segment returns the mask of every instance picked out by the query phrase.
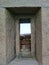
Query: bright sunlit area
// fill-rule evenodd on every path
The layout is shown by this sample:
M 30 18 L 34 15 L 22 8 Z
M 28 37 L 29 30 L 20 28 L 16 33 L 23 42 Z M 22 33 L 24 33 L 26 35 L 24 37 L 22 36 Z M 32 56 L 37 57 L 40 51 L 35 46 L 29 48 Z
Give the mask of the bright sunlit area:
M 31 34 L 31 23 L 20 23 L 20 35 L 27 34 Z

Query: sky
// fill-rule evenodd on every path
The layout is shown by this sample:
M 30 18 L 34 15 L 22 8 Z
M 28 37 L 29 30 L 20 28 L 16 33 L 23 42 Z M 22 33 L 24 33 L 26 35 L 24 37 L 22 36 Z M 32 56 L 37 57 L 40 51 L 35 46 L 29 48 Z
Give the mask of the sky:
M 31 32 L 31 24 L 29 23 L 21 23 L 20 26 L 20 35 L 25 34 L 30 34 Z

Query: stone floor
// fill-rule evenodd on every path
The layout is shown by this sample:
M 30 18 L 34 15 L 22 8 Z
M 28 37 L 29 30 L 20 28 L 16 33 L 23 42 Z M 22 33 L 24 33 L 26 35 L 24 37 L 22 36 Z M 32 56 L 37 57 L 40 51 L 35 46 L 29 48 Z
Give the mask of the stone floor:
M 17 59 L 16 57 L 16 59 L 9 63 L 8 65 L 38 65 L 38 63 L 35 59 L 29 58 L 25 59 L 27 58 L 24 59 L 20 58 L 22 59 Z

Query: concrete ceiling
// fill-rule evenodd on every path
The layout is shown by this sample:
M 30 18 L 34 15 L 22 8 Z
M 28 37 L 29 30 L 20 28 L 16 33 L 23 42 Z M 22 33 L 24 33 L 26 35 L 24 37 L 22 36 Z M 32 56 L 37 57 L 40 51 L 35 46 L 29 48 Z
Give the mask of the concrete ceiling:
M 36 14 L 36 12 L 41 8 L 39 7 L 32 7 L 34 8 L 30 7 L 20 7 L 16 8 L 7 8 L 10 12 L 16 15 L 17 14 L 34 14 L 32 15 Z

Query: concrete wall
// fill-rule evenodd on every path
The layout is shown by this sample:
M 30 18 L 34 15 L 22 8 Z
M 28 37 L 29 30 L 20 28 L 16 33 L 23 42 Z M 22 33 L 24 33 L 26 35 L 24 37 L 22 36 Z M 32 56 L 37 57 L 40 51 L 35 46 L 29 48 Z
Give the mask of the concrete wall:
M 43 65 L 49 65 L 49 8 L 42 8 L 42 55 L 43 61 Z
M 4 8 L 0 8 L 0 65 L 5 65 L 6 63 L 6 20 L 5 9 Z
M 15 33 L 15 31 L 18 31 L 15 29 L 15 22 L 14 22 L 15 20 L 14 20 L 14 16 L 6 9 L 5 8 L 0 8 L 0 65 L 6 65 L 6 63 L 10 62 L 15 57 L 15 51 L 14 51 L 15 43 L 14 42 L 16 41 L 14 40 L 14 33 Z M 39 62 L 39 65 L 49 65 L 49 8 L 42 8 L 36 13 L 36 15 L 35 15 L 35 22 L 37 23 L 35 25 L 36 26 L 36 36 L 35 35 L 36 39 L 35 42 L 36 42 L 36 57 L 38 59 Z M 18 34 L 19 32 L 17 32 Z M 17 28 L 18 29 L 19 27 Z M 14 31 L 14 30 L 16 30 Z M 17 47 L 17 46 L 16 46 Z M 18 48 L 19 49 L 19 48 Z M 19 51 L 19 50 L 18 51 Z
M 39 7 L 37 6 L 41 7 L 45 7 L 49 6 L 49 0 L 0 0 L 0 7 Z
M 0 63 L 1 65 L 5 65 L 9 62 L 14 58 L 16 54 L 15 53 L 15 45 L 14 41 L 15 43 L 14 36 L 15 30 L 14 32 L 15 28 L 15 24 L 13 23 L 15 23 L 14 18 L 10 12 L 6 9 L 4 8 L 0 8 Z
M 36 17 L 32 16 L 31 21 L 31 53 L 32 57 L 35 57 L 35 18 Z
M 7 9 L 6 12 L 6 47 L 7 59 L 7 63 L 11 61 L 15 56 L 15 47 L 14 49 L 15 45 L 14 40 L 15 42 L 14 37 L 15 30 L 14 27 L 15 29 L 15 24 L 14 17 Z
M 16 18 L 16 24 L 15 22 L 16 26 L 16 56 L 18 57 L 20 54 L 20 31 L 19 24 L 19 20 L 20 19 Z
M 41 65 L 42 65 L 42 30 L 41 25 L 42 27 L 41 22 L 41 9 L 37 12 L 36 17 L 36 35 L 35 33 L 36 37 L 36 41 L 35 39 L 36 45 L 36 57 L 40 64 Z

